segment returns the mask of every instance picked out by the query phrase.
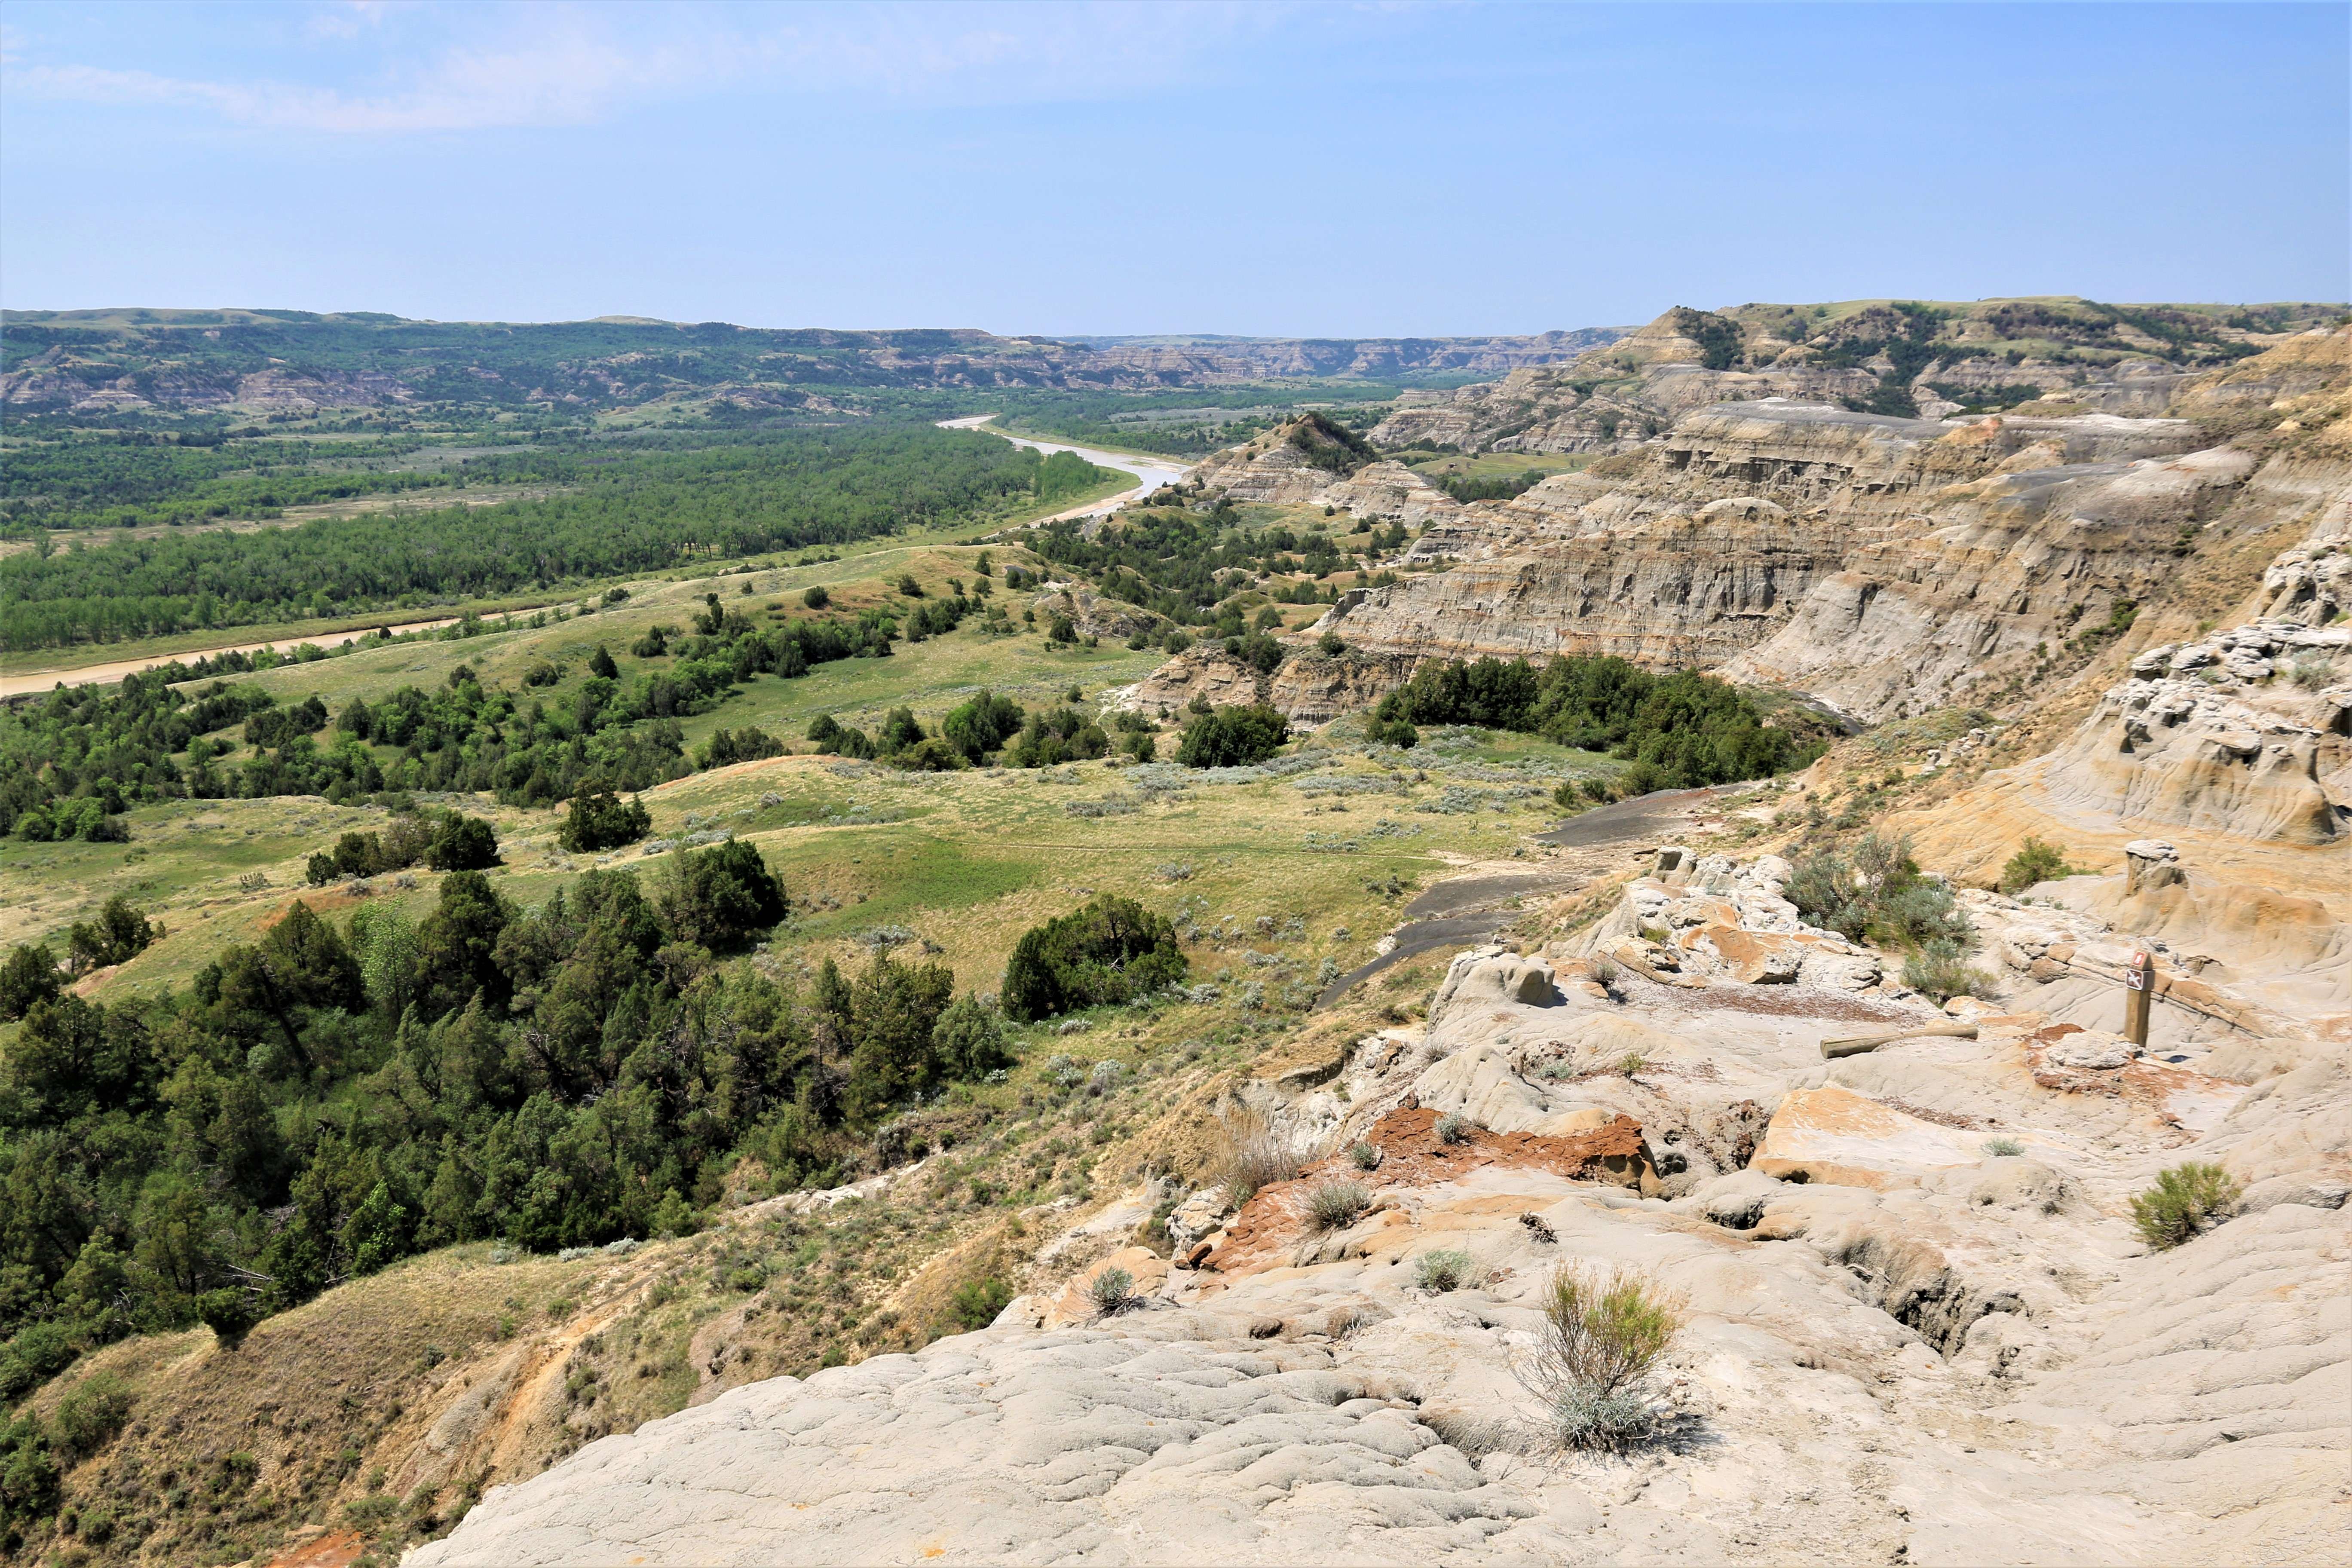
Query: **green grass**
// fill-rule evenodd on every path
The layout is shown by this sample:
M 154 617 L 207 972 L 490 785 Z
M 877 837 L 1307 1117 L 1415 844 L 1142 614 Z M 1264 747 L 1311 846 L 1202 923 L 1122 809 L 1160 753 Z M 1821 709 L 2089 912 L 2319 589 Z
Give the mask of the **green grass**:
M 1152 800 L 1109 765 L 916 774 L 802 754 L 694 774 L 645 793 L 657 839 L 722 826 L 754 840 L 785 880 L 797 913 L 774 944 L 793 970 L 828 955 L 862 964 L 861 932 L 903 925 L 937 946 L 964 988 L 992 989 L 1019 931 L 1097 893 L 1119 893 L 1164 910 L 1190 909 L 1203 929 L 1235 921 L 1227 938 L 1193 943 L 1196 973 L 1231 968 L 1230 989 L 1271 975 L 1241 961 L 1242 945 L 1282 955 L 1282 984 L 1307 984 L 1327 957 L 1344 970 L 1364 961 L 1396 913 L 1367 883 L 1427 885 L 1448 858 L 1503 856 L 1559 816 L 1542 795 L 1465 815 L 1413 812 L 1454 784 L 1493 790 L 1496 781 L 1457 777 L 1450 769 L 1533 764 L 1529 783 L 1556 769 L 1612 770 L 1611 761 L 1517 734 L 1447 731 L 1404 763 L 1429 774 L 1405 795 L 1310 795 L 1293 780 L 1208 784 Z M 16 845 L 0 857 L 0 943 L 58 938 L 117 891 L 168 924 L 166 939 L 99 984 L 101 996 L 184 984 L 226 944 L 251 941 L 298 896 L 341 921 L 357 905 L 348 889 L 307 888 L 304 862 L 347 830 L 381 830 L 383 810 L 283 796 L 263 801 L 169 802 L 129 813 L 130 844 Z M 710 591 L 733 613 L 802 615 L 801 590 L 823 582 L 844 609 L 900 600 L 891 584 L 904 571 L 937 592 L 951 575 L 971 583 L 977 548 L 931 537 L 880 542 L 835 561 L 764 568 L 745 575 L 633 580 L 622 605 L 558 624 L 381 647 L 247 676 L 290 703 L 317 691 L 331 710 L 410 684 L 438 686 L 459 663 L 509 687 L 541 661 L 559 664 L 562 679 L 526 698 L 568 704 L 600 643 L 614 653 L 625 680 L 649 665 L 626 650 L 647 625 L 682 626 Z M 1078 685 L 1089 702 L 1150 670 L 1160 656 L 1114 646 L 1051 651 L 1036 633 L 994 639 L 968 626 L 878 659 L 839 660 L 791 681 L 760 676 L 715 710 L 683 721 L 690 747 L 717 728 L 755 725 L 796 744 L 814 712 L 867 725 L 902 703 L 929 723 L 982 685 L 1043 706 Z M 492 876 L 505 895 L 530 906 L 599 862 L 656 871 L 661 858 L 634 847 L 605 857 L 566 856 L 554 842 L 559 811 L 523 811 L 477 795 L 446 800 L 496 823 L 506 863 Z M 1373 773 L 1348 721 L 1304 745 L 1320 749 L 1324 773 Z M 373 892 L 423 912 L 440 879 L 418 868 L 407 890 L 380 877 Z M 1136 802 L 1131 814 L 1073 816 L 1070 803 L 1113 796 Z M 991 546 L 999 568 L 1027 558 L 1016 543 Z M 1283 934 L 1261 941 L 1260 915 Z M 1017 613 L 1026 596 L 1000 595 Z

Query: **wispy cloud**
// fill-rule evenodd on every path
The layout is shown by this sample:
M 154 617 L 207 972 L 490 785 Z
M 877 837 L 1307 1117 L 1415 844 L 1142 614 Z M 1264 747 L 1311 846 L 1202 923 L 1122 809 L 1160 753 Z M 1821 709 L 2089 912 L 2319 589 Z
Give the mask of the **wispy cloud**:
M 383 29 L 384 6 L 371 0 L 320 10 L 305 24 L 306 38 L 343 47 L 383 37 L 378 79 L 365 88 L 271 78 L 187 75 L 32 59 L 11 48 L 6 75 L 11 91 L 74 102 L 186 109 L 246 127 L 361 136 L 586 124 L 634 103 L 747 88 L 811 94 L 857 92 L 899 98 L 1087 97 L 1166 74 L 1204 51 L 1273 25 L 1284 8 L 1230 5 L 807 7 L 748 13 L 755 22 L 782 15 L 791 25 L 743 27 L 746 13 L 678 5 L 652 9 L 541 6 L 477 16 L 478 36 L 415 53 Z

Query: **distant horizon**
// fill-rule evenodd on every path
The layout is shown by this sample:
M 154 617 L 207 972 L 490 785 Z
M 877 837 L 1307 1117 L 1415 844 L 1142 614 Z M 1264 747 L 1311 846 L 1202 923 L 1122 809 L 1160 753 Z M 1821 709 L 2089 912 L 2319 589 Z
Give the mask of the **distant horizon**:
M 561 322 L 625 312 L 669 321 L 992 321 L 1043 337 L 1528 337 L 1570 321 L 1646 321 L 1675 301 L 2082 297 L 2127 302 L 2352 300 L 2352 10 L 2339 4 L 1148 5 L 373 4 L 373 0 L 229 0 L 204 6 L 16 0 L 0 39 L 0 306 L 64 299 L 269 299 L 320 314 L 355 299 L 411 321 Z
M 614 310 L 585 317 L 528 319 L 520 317 L 457 318 L 412 317 L 366 309 L 314 310 L 298 307 L 236 305 L 2 306 L 0 319 L 32 316 L 99 318 L 136 313 L 197 315 L 233 312 L 265 316 L 355 319 L 388 316 L 407 325 L 517 327 L 604 324 L 688 328 L 721 326 L 753 331 L 834 331 L 885 335 L 926 332 L 975 332 L 1003 340 L 1041 339 L 1080 343 L 1152 342 L 1228 342 L 1529 339 L 1598 331 L 1634 331 L 1677 307 L 1717 312 L 1778 305 L 1844 307 L 1898 301 L 1934 305 L 1967 305 L 1999 300 L 2074 300 L 2129 308 L 2156 306 L 2250 310 L 2285 305 L 2340 306 L 2352 311 L 2352 300 L 2095 300 L 2081 293 L 2036 295 L 1983 295 L 1969 300 L 1882 294 L 1841 300 L 1745 300 L 1737 305 L 1668 305 L 1638 321 L 1594 321 L 1522 331 L 1256 333 L 1170 331 L 1123 332 L 1012 331 L 967 323 L 867 326 L 807 321 L 789 325 L 712 319 L 688 321 Z

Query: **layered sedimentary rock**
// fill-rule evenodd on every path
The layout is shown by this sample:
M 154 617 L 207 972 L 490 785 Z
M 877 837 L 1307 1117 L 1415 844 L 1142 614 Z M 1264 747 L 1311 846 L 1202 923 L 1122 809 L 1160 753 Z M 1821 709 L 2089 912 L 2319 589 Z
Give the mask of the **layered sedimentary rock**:
M 1462 510 L 1461 503 L 1402 464 L 1386 461 L 1369 464 L 1352 475 L 1328 484 L 1309 500 L 1340 509 L 1355 520 L 1400 522 L 1412 530 L 1442 523 Z
M 2020 671 L 2037 646 L 2046 647 L 2145 600 L 2177 571 L 2196 527 L 2229 503 L 2255 467 L 2247 454 L 2221 448 L 2163 460 L 2064 465 L 1995 476 L 1938 491 L 1927 527 L 1860 542 L 1839 572 L 1826 574 L 1782 628 L 1724 671 L 1731 679 L 1800 686 L 1857 715 L 1874 720 L 1925 710 Z
M 1850 542 L 1847 529 L 1834 523 L 1801 521 L 1759 498 L 1736 498 L 1689 514 L 1640 516 L 1581 528 L 1570 538 L 1533 542 L 1534 531 L 1556 521 L 1538 506 L 1506 509 L 1526 530 L 1528 544 L 1366 595 L 1360 603 L 1335 606 L 1320 625 L 1369 651 L 1426 657 L 1612 654 L 1661 666 L 1721 662 L 1764 637 L 1821 576 L 1835 570 Z
M 1311 428 L 1307 420 L 1287 422 L 1240 446 L 1213 455 L 1195 467 L 1192 478 L 1211 494 L 1225 496 L 1237 503 L 1276 504 L 1318 504 L 1325 488 L 1349 476 L 1364 459 Z

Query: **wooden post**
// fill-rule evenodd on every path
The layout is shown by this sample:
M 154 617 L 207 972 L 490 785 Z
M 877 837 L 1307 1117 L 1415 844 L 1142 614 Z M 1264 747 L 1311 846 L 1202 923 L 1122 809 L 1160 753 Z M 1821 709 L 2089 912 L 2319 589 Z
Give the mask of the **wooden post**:
M 2147 1042 L 2155 982 L 2152 956 L 2143 949 L 2134 952 L 2126 974 L 2126 989 L 2124 1034 L 2132 1044 L 2144 1048 Z

